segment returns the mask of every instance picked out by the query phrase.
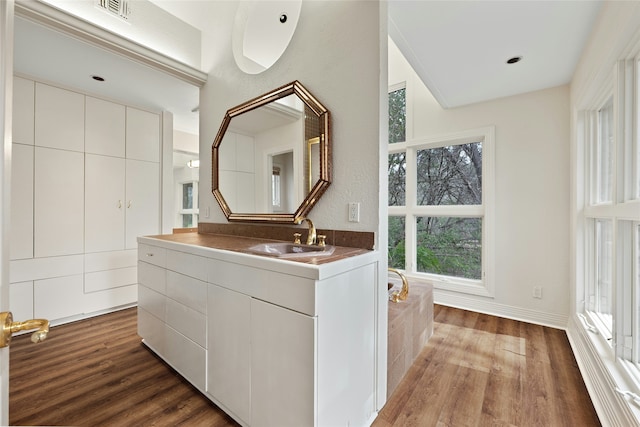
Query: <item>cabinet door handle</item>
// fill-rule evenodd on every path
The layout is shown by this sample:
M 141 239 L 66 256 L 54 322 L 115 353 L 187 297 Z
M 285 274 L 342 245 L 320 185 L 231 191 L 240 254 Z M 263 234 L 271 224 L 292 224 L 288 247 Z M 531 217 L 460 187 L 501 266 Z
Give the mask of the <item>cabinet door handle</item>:
M 127 208 L 131 208 L 132 204 L 132 202 L 133 201 L 129 200 L 127 206 Z
M 155 255 L 152 253 L 147 253 L 147 255 L 146 253 L 147 257 L 152 257 Z
M 122 207 L 122 200 L 118 200 L 118 209 L 121 209 Z

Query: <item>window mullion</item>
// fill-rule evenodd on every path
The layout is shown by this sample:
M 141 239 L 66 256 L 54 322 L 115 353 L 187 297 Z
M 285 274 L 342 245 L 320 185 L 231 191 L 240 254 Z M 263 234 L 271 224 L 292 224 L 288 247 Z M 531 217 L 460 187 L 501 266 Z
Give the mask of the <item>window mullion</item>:
M 416 237 L 417 232 L 416 227 L 416 217 L 415 210 L 417 206 L 417 172 L 416 167 L 417 159 L 416 148 L 407 148 L 406 155 L 406 195 L 405 193 L 407 213 L 405 221 L 405 234 L 406 238 L 405 255 L 406 271 L 412 273 L 416 273 L 417 257 L 416 253 L 417 245 Z

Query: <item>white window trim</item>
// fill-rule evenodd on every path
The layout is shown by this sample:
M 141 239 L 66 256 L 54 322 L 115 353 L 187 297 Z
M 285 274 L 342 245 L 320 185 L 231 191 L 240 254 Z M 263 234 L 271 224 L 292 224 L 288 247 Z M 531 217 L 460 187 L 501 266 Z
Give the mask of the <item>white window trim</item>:
M 402 142 L 389 144 L 388 154 L 406 152 L 406 165 L 415 164 L 417 149 L 434 148 L 483 141 L 482 168 L 482 205 L 452 206 L 417 206 L 415 202 L 416 194 L 416 183 L 415 168 L 407 167 L 406 182 L 405 206 L 389 206 L 388 211 L 389 216 L 403 216 L 408 219 L 405 222 L 405 260 L 406 266 L 405 275 L 413 280 L 430 282 L 438 289 L 488 297 L 494 297 L 495 244 L 494 217 L 495 195 L 495 126 L 474 129 Z M 408 220 L 420 216 L 450 216 L 483 217 L 482 252 L 482 280 L 474 280 L 426 273 L 416 272 L 416 238 L 415 221 Z
M 180 208 L 178 211 L 178 215 L 188 215 L 190 214 L 195 215 L 199 215 L 199 208 L 198 204 L 199 198 L 199 180 L 185 180 L 179 182 L 180 190 L 180 194 L 184 197 L 183 193 L 184 189 L 183 185 L 191 183 L 193 184 L 193 202 L 194 208 L 190 209 L 186 209 L 182 208 L 182 200 L 180 200 Z
M 629 265 L 621 255 L 629 252 L 629 244 L 635 244 L 632 237 L 630 242 L 624 234 L 626 229 L 640 224 L 640 190 L 638 183 L 638 167 L 634 162 L 639 140 L 637 115 L 640 108 L 639 86 L 640 72 L 640 51 L 636 49 L 636 55 L 618 61 L 611 76 L 593 98 L 594 108 L 581 111 L 584 119 L 582 158 L 583 164 L 577 185 L 583 189 L 582 210 L 578 209 L 576 221 L 578 232 L 583 236 L 577 245 L 578 257 L 583 256 L 583 261 L 579 263 L 576 277 L 583 278 L 584 305 L 576 307 L 578 313 L 584 312 L 597 329 L 598 334 L 587 334 L 602 361 L 621 388 L 640 394 L 640 345 L 630 346 L 634 335 L 640 335 L 640 314 L 636 308 L 640 300 L 640 288 L 624 276 L 637 274 L 637 265 Z M 610 333 L 600 320 L 599 315 L 591 311 L 590 297 L 593 293 L 594 281 L 594 222 L 598 218 L 612 221 L 613 249 L 612 281 L 613 285 L 613 329 Z M 604 203 L 594 203 L 594 175 L 595 161 L 593 154 L 594 142 L 598 135 L 597 112 L 604 104 L 613 93 L 614 123 L 612 201 Z M 637 256 L 637 245 L 633 245 L 632 260 Z M 640 342 L 639 337 L 635 337 L 635 342 Z

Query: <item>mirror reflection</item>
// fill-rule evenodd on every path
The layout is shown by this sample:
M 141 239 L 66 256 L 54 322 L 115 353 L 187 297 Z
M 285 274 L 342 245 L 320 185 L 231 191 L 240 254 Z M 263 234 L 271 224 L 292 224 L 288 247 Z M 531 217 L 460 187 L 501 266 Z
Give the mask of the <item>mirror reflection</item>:
M 297 222 L 306 215 L 330 183 L 329 151 L 329 113 L 297 81 L 285 86 L 228 111 L 213 146 L 213 193 L 229 220 L 283 222 Z

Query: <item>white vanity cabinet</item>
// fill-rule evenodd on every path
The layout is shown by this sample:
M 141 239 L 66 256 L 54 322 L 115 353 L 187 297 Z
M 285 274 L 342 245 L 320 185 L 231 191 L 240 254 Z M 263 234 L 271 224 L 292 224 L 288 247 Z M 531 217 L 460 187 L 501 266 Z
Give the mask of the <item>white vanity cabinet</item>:
M 213 284 L 209 284 L 208 291 L 208 330 L 207 363 L 209 368 L 207 372 L 207 393 L 228 411 L 245 423 L 250 425 L 251 415 L 251 297 Z
M 184 253 L 140 244 L 139 252 L 138 279 L 139 283 L 138 296 L 138 333 L 145 339 L 145 343 L 201 391 L 205 391 L 206 341 L 207 284 L 198 278 L 198 270 L 205 272 L 205 258 L 195 256 L 184 262 Z
M 256 299 L 252 299 L 251 312 L 251 426 L 288 426 L 317 425 L 315 418 L 316 386 L 315 378 L 316 334 L 317 317 L 307 315 Z
M 145 344 L 183 375 L 207 396 L 241 424 L 249 426 L 368 426 L 375 416 L 376 370 L 376 277 L 378 253 L 371 252 L 321 265 L 293 262 L 146 237 L 139 239 L 139 307 L 138 330 Z M 170 315 L 172 304 L 181 307 L 185 329 L 181 329 Z M 202 344 L 200 329 L 204 318 L 206 342 Z M 175 293 L 177 287 L 184 287 L 179 298 Z M 206 280 L 206 297 L 201 291 Z

